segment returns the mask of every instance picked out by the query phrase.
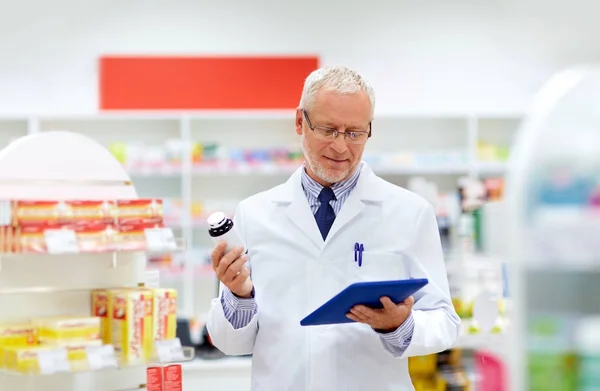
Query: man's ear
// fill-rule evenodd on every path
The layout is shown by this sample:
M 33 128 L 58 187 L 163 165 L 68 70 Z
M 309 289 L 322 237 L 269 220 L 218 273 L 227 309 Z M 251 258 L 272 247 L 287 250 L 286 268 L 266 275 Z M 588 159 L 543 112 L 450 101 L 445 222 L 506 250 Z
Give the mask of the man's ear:
M 298 135 L 302 135 L 303 129 L 303 121 L 304 123 L 303 111 L 301 108 L 297 108 L 296 111 L 295 124 L 296 132 Z

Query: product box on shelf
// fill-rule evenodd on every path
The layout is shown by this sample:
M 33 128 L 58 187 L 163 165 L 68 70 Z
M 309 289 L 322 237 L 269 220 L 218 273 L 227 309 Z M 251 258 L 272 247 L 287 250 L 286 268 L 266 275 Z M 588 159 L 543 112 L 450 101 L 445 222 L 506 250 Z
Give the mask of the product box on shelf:
M 175 250 L 177 246 L 171 229 L 164 226 L 163 218 L 163 203 L 161 199 L 146 199 L 94 201 L 79 200 L 67 201 L 30 201 L 14 200 L 0 202 L 0 253 L 91 253 L 121 251 L 162 251 Z
M 78 317 L 71 317 L 36 318 L 31 321 L 32 325 L 38 328 L 38 336 L 40 343 L 55 343 L 67 340 L 70 341 L 100 340 L 100 335 L 101 325 L 100 318 L 94 316 Z
M 182 391 L 182 368 L 180 364 L 172 364 L 168 365 L 158 365 L 147 367 L 147 382 L 146 387 L 147 391 Z
M 122 251 L 135 251 L 147 249 L 147 231 L 156 228 L 164 228 L 163 224 L 157 223 L 142 222 L 134 224 L 120 225 L 118 230 L 113 234 L 111 243 L 114 247 Z
M 146 391 L 164 391 L 163 367 L 158 365 L 152 365 L 147 368 L 146 375 L 147 379 L 146 386 Z
M 91 292 L 91 300 L 92 316 L 98 317 L 100 320 L 100 331 L 101 339 L 107 343 L 111 340 L 110 331 L 109 302 L 108 295 L 108 291 L 105 289 L 96 289 Z
M 113 344 L 119 360 L 128 365 L 144 362 L 155 359 L 157 355 L 154 341 L 172 340 L 176 338 L 177 296 L 176 290 L 161 288 L 153 289 L 142 287 L 136 288 L 110 289 L 99 289 L 92 291 L 91 296 L 93 314 L 100 319 L 101 328 L 100 333 L 105 344 Z
M 82 200 L 49 201 L 43 200 L 19 200 L 5 201 L 2 209 L 3 215 L 3 225 L 20 226 L 26 226 L 50 223 L 61 225 L 84 225 L 89 223 L 124 224 L 130 224 L 146 220 L 162 221 L 163 209 L 163 203 L 161 199 L 136 199 L 132 200 L 106 200 L 102 201 Z
M 153 329 L 153 292 L 146 289 L 138 289 L 132 290 L 124 289 L 122 290 L 112 290 L 108 291 L 111 342 L 114 346 L 118 357 L 122 362 L 128 365 L 144 363 L 149 361 L 152 356 L 152 348 L 154 340 Z
M 144 287 L 125 287 L 114 289 L 96 289 L 91 292 L 91 315 L 31 318 L 26 324 L 0 325 L 0 369 L 16 373 L 34 375 L 61 372 L 76 372 L 121 367 L 152 365 L 151 363 L 170 363 L 191 359 L 194 354 L 185 351 L 176 337 L 176 320 L 177 296 L 174 289 L 152 289 Z M 173 368 L 164 374 L 166 389 L 177 389 L 176 372 Z M 175 384 L 174 388 L 166 387 L 170 384 Z
M 42 225 L 48 223 L 59 224 L 73 224 L 71 223 L 84 224 L 90 222 L 99 222 L 110 223 L 114 221 L 116 209 L 114 202 L 108 201 L 72 200 L 73 201 L 18 200 L 13 200 L 8 208 L 10 224 L 4 225 L 21 226 Z M 5 207 L 4 213 L 8 212 Z
M 409 357 L 409 372 L 416 391 L 470 391 L 470 384 L 462 362 L 462 353 L 460 349 L 453 349 L 432 355 Z
M 38 328 L 30 324 L 16 324 L 14 325 L 4 325 L 0 326 L 0 369 L 5 367 L 5 357 L 7 348 L 32 346 L 36 344 L 38 340 Z
M 99 318 L 86 316 L 84 317 L 60 317 L 32 319 L 28 326 L 12 326 L 13 330 L 21 332 L 22 336 L 19 340 L 13 339 L 13 345 L 4 344 L 0 349 L 0 368 L 11 371 L 26 374 L 43 374 L 57 372 L 72 372 L 90 369 L 87 350 L 91 347 L 99 347 L 103 345 L 100 336 Z
M 154 322 L 154 340 L 168 340 L 176 338 L 177 318 L 177 292 L 173 289 L 154 289 L 154 306 L 153 310 Z
M 136 199 L 134 200 L 118 200 L 115 202 L 116 206 L 116 211 L 115 216 L 117 225 L 133 225 L 143 223 L 162 223 L 163 219 L 163 202 L 159 199 Z
M 21 346 L 35 344 L 38 338 L 38 329 L 34 325 L 28 324 L 18 324 L 14 325 L 0 325 L 0 347 L 5 346 Z
M 65 372 L 70 370 L 67 352 L 65 349 L 60 350 L 53 346 L 47 345 L 34 345 L 32 346 L 19 346 L 9 347 L 4 349 L 4 369 L 24 374 L 42 374 L 46 372 L 44 365 L 47 365 L 46 362 L 50 357 L 55 360 L 60 355 L 61 366 L 60 371 Z
M 108 224 L 101 222 L 90 223 L 83 225 L 74 225 L 68 228 L 73 230 L 75 234 L 79 252 L 86 253 L 101 252 L 110 251 L 114 246 L 114 236 L 118 231 L 117 227 L 112 224 Z
M 88 356 L 88 347 L 99 347 L 103 345 L 102 339 L 91 339 L 89 340 L 74 340 L 58 341 L 51 344 L 47 344 L 46 346 L 54 346 L 57 348 L 63 348 L 67 351 L 67 356 L 70 366 L 70 371 L 74 372 L 81 371 L 90 370 L 91 368 Z
M 164 391 L 182 391 L 182 368 L 181 364 L 171 364 L 163 366 Z

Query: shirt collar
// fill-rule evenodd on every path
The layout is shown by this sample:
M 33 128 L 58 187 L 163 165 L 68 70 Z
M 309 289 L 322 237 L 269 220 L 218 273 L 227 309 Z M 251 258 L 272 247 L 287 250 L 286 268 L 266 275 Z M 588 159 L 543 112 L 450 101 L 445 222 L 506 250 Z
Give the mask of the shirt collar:
M 338 200 L 353 190 L 358 181 L 362 167 L 364 163 L 362 161 L 352 175 L 343 181 L 335 183 L 331 187 L 335 195 Z M 324 187 L 309 176 L 306 171 L 306 163 L 303 163 L 301 181 L 304 191 L 317 198 Z

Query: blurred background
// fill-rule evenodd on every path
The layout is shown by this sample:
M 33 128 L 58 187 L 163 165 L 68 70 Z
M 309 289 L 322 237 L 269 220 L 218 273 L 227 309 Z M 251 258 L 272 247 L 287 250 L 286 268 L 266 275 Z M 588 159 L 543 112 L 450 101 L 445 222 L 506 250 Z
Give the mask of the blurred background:
M 548 268 L 549 259 L 541 258 L 532 274 L 509 266 L 531 260 L 513 249 L 524 225 L 507 206 L 507 181 L 514 172 L 512 194 L 518 199 L 530 197 L 524 186 L 534 183 L 554 196 L 535 198 L 550 205 L 575 204 L 556 192 L 558 174 L 562 191 L 575 181 L 571 162 L 582 157 L 579 148 L 588 144 L 587 156 L 595 156 L 599 136 L 591 129 L 585 142 L 576 142 L 579 119 L 563 113 L 561 128 L 527 143 L 515 165 L 508 164 L 520 130 L 525 131 L 536 95 L 553 74 L 573 65 L 596 61 L 600 56 L 599 4 L 591 0 L 554 0 L 300 1 L 231 0 L 213 1 L 101 0 L 3 1 L 0 13 L 0 146 L 22 135 L 53 130 L 78 131 L 104 144 L 128 170 L 141 197 L 163 197 L 167 222 L 188 245 L 185 254 L 152 258 L 148 268 L 159 271 L 161 285 L 178 289 L 181 338 L 199 347 L 199 359 L 184 365 L 186 389 L 249 390 L 250 359 L 220 357 L 202 329 L 211 300 L 217 293 L 217 281 L 208 262 L 207 214 L 219 210 L 231 215 L 240 199 L 282 183 L 301 162 L 300 143 L 294 131 L 294 114 L 305 76 L 320 65 L 348 65 L 374 84 L 377 100 L 373 130 L 364 158 L 383 178 L 423 195 L 435 206 L 445 252 L 452 296 L 465 328 L 458 349 L 440 355 L 411 359 L 411 375 L 417 390 L 599 390 L 598 370 L 573 363 L 600 360 L 600 348 L 584 355 L 576 346 L 600 346 L 594 333 L 600 304 L 588 303 L 579 308 L 582 297 L 595 297 L 597 277 L 588 266 L 570 272 L 570 241 L 559 250 L 546 251 L 561 268 Z M 543 211 L 544 232 L 536 237 L 541 247 L 564 239 L 565 221 L 577 227 L 579 215 Z M 483 296 L 494 302 L 498 309 L 492 327 L 484 328 L 473 316 L 474 303 Z M 522 369 L 509 379 L 507 373 L 511 363 Z M 587 178 L 595 176 L 597 166 L 585 165 Z M 588 115 L 586 125 L 597 131 L 594 114 Z M 589 103 L 598 95 L 587 91 L 582 102 Z M 546 160 L 535 154 L 541 149 L 552 152 Z M 596 186 L 587 181 L 587 192 Z M 523 314 L 535 314 L 523 321 Z

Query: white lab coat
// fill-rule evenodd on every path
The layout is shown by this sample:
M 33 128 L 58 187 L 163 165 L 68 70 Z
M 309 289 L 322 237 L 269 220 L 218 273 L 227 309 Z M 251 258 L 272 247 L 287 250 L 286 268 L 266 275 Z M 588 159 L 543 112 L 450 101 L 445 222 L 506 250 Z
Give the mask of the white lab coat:
M 432 206 L 419 196 L 380 179 L 365 163 L 356 187 L 343 205 L 324 243 L 301 186 L 301 168 L 285 183 L 240 202 L 234 222 L 248 250 L 259 312 L 245 328 L 235 330 L 226 319 L 219 298 L 213 300 L 207 324 L 213 343 L 227 355 L 253 354 L 252 391 L 414 391 L 408 372 L 408 357 L 431 354 L 454 347 L 459 335 L 460 320 L 452 305 L 436 220 Z M 415 278 L 427 277 L 430 283 L 417 294 L 413 312 L 415 327 L 411 344 L 401 356 L 396 357 L 385 348 L 377 333 L 367 325 L 355 323 L 340 325 L 301 327 L 300 320 L 350 284 L 358 281 Z M 355 242 L 364 243 L 363 264 L 360 268 L 354 261 L 354 246 Z

